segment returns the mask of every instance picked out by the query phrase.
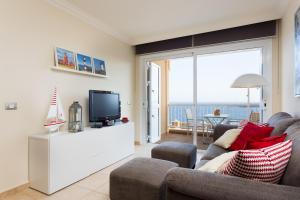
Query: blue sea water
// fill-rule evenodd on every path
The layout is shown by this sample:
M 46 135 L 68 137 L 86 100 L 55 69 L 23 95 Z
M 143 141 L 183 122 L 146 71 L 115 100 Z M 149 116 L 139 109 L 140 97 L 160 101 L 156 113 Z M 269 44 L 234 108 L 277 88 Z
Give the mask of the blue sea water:
M 221 114 L 228 114 L 229 116 L 229 120 L 239 121 L 240 120 L 247 119 L 249 118 L 249 114 L 247 108 L 247 104 L 231 103 L 220 103 L 216 104 L 210 103 L 202 103 L 197 105 L 197 118 L 199 119 L 203 119 L 204 115 L 208 114 L 212 114 L 214 110 L 218 108 L 219 109 L 221 110 Z M 186 109 L 188 108 L 192 109 L 192 104 L 190 103 L 170 103 L 169 106 L 169 125 L 173 121 L 177 120 L 182 122 L 186 122 Z M 260 108 L 259 104 L 251 104 L 250 110 L 256 112 L 260 112 Z

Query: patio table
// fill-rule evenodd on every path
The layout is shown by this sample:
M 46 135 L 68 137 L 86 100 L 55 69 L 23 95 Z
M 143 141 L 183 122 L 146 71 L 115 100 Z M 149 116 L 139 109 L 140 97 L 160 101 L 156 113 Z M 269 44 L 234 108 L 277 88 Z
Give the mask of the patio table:
M 211 124 L 214 129 L 215 127 L 215 126 L 222 123 L 227 119 L 228 119 L 229 115 L 227 114 L 216 115 L 210 114 L 206 114 L 205 116 L 204 114 L 204 119 Z
M 229 116 L 228 114 L 215 115 L 211 114 L 206 114 L 205 116 L 204 114 L 204 119 L 210 124 L 212 128 L 212 132 L 207 132 L 207 135 L 205 139 L 204 137 L 204 142 L 202 143 L 206 144 L 209 144 L 209 138 L 211 134 L 212 134 L 214 129 L 217 125 L 223 123 L 227 118 L 228 120 Z

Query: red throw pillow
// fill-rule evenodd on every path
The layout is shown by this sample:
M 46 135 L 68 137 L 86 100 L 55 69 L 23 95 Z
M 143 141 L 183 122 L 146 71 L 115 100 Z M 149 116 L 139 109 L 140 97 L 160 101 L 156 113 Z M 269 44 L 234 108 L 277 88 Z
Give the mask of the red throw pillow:
M 241 121 L 240 122 L 238 126 L 240 128 L 244 128 L 249 122 L 249 120 L 247 119 L 245 119 Z M 263 127 L 268 126 L 270 126 L 266 123 L 253 123 L 255 124 L 259 126 L 265 126 Z M 252 123 L 254 122 L 250 122 Z
M 243 150 L 239 151 L 235 156 L 218 171 L 218 173 L 246 178 L 249 179 L 255 180 L 272 183 L 278 183 L 284 173 L 290 158 L 292 149 L 292 142 L 293 141 L 289 140 L 284 142 L 276 144 L 272 146 L 256 150 Z
M 257 140 L 249 141 L 247 144 L 247 149 L 258 149 L 268 147 L 284 141 L 287 135 L 286 133 L 280 136 L 273 136 Z
M 249 120 L 245 119 L 241 121 L 240 120 L 239 126 L 240 128 L 244 128 L 249 122 Z
M 242 130 L 239 136 L 238 137 L 232 144 L 229 148 L 229 150 L 234 151 L 239 150 L 243 150 L 247 148 L 247 143 L 251 140 L 256 140 L 264 138 L 269 137 L 274 128 L 272 127 L 261 125 L 257 125 L 250 122 L 247 123 L 247 124 Z

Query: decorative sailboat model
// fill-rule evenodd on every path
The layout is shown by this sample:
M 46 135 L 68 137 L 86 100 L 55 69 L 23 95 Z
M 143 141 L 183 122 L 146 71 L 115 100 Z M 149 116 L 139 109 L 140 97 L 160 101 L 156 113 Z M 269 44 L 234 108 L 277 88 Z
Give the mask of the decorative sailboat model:
M 58 131 L 60 126 L 62 126 L 66 121 L 65 122 L 65 117 L 63 111 L 61 102 L 56 88 L 55 87 L 54 91 L 51 101 L 50 108 L 44 126 L 48 129 L 50 133 Z

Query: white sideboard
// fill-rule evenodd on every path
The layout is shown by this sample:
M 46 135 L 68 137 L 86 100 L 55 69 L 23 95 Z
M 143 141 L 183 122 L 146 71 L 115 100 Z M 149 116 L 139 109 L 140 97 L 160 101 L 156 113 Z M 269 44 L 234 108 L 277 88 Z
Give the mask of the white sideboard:
M 113 126 L 98 129 L 86 128 L 83 132 L 75 133 L 62 132 L 51 134 L 44 134 L 34 135 L 29 137 L 29 175 L 30 187 L 47 194 L 51 194 L 100 170 L 134 153 L 134 124 L 130 122 L 125 124 L 119 123 Z

